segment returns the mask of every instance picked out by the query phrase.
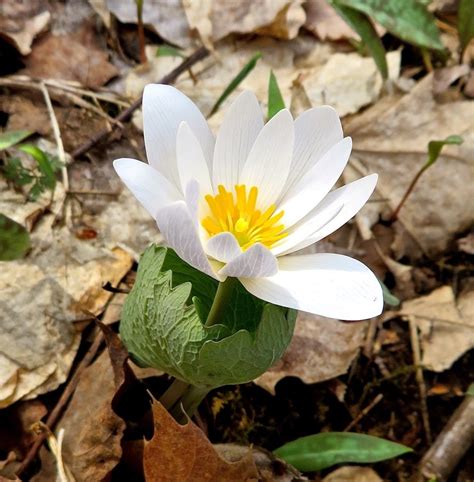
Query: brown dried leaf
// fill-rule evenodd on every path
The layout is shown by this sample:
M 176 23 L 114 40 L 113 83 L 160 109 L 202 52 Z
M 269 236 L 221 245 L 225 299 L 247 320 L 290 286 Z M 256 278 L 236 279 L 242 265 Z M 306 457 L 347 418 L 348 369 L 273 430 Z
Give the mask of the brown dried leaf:
M 328 104 L 334 107 L 340 116 L 356 113 L 363 107 L 374 103 L 379 97 L 382 91 L 383 80 L 372 58 L 365 58 L 356 53 L 337 53 L 332 55 L 328 62 L 322 66 L 305 72 L 301 77 L 301 83 L 310 101 L 313 106 Z M 387 54 L 387 59 L 390 79 L 397 79 L 400 71 L 401 51 L 394 51 Z
M 457 303 L 451 286 L 444 286 L 435 290 L 428 295 L 404 302 L 400 314 L 414 317 L 421 334 L 421 342 L 423 354 L 421 362 L 424 366 L 433 371 L 440 372 L 450 368 L 453 363 L 467 351 L 474 347 L 474 290 L 467 290 L 460 294 Z
M 97 88 L 103 85 L 118 73 L 117 69 L 109 62 L 107 52 L 101 48 L 97 37 L 92 27 L 86 24 L 77 31 L 66 35 L 55 35 L 51 33 L 39 40 L 32 52 L 25 60 L 26 67 L 22 72 L 34 77 L 79 81 L 84 87 Z
M 146 482 L 173 482 L 177 480 L 184 482 L 209 482 L 218 480 L 228 482 L 242 482 L 252 480 L 258 480 L 258 472 L 249 449 L 245 457 L 238 461 L 230 463 L 221 458 L 200 429 L 190 420 L 183 426 L 178 424 L 160 403 L 156 402 L 152 406 L 154 422 L 154 434 L 152 439 L 146 443 L 144 450 L 144 467 Z
M 36 440 L 36 435 L 31 429 L 33 425 L 41 420 L 46 415 L 47 410 L 44 404 L 36 399 L 32 401 L 20 402 L 0 411 L 0 453 L 8 455 L 6 460 L 0 460 L 0 475 L 7 477 L 13 477 L 19 464 L 19 460 L 23 459 L 31 445 Z
M 305 3 L 305 7 L 307 18 L 304 26 L 322 40 L 328 39 L 331 40 L 338 40 L 350 38 L 359 38 L 358 34 L 339 16 L 332 6 L 330 6 L 326 0 L 309 0 Z
M 80 335 L 72 322 L 87 316 L 84 311 L 98 315 L 112 294 L 101 289 L 107 280 L 117 284 L 130 268 L 134 259 L 121 248 L 108 249 L 101 245 L 77 239 L 67 227 L 53 229 L 54 214 L 44 215 L 32 235 L 32 249 L 26 259 L 4 263 L 0 280 L 0 406 L 4 407 L 22 398 L 31 398 L 54 389 L 66 379 L 80 342 Z M 0 210 L 23 224 L 30 213 L 43 206 L 43 200 L 25 204 L 22 196 L 5 189 L 0 197 Z M 57 185 L 56 196 L 61 199 L 61 185 Z M 113 245 L 113 237 L 107 236 L 107 240 Z M 51 210 L 57 208 L 54 202 Z
M 113 371 L 108 353 L 104 352 L 93 364 L 84 371 L 71 401 L 59 424 L 65 431 L 63 445 L 63 459 L 77 480 L 82 481 L 103 480 L 118 463 L 122 455 L 121 440 L 125 426 L 125 422 L 115 414 L 110 405 L 115 394 L 115 387 Z
M 275 458 L 271 453 L 257 447 L 252 447 L 251 451 L 254 461 L 259 473 L 258 481 L 265 482 L 298 482 L 307 481 L 308 479 L 298 472 L 295 468 L 281 460 Z M 236 462 L 248 456 L 249 451 L 249 447 L 228 443 L 224 444 L 214 444 L 213 446 L 220 456 L 229 462 Z
M 465 142 L 459 146 L 447 146 L 436 163 L 425 172 L 400 212 L 399 220 L 427 254 L 433 255 L 445 249 L 458 232 L 462 232 L 472 224 L 474 217 L 473 209 L 466 209 L 466 199 L 472 198 L 472 188 L 474 176 L 474 119 L 472 102 L 464 100 L 440 104 L 433 98 L 431 74 L 418 83 L 412 91 L 399 99 L 374 106 L 350 121 L 346 126 L 346 133 L 354 138 L 354 146 L 351 164 L 360 176 L 366 173 L 377 172 L 379 176 L 376 192 L 381 198 L 388 199 L 388 203 L 370 203 L 370 209 L 376 211 L 377 216 L 372 216 L 373 221 L 382 211 L 391 212 L 396 206 L 416 173 L 426 162 L 428 141 L 442 139 L 454 134 L 461 135 Z M 396 260 L 412 253 L 396 252 Z
M 341 467 L 335 470 L 328 475 L 323 479 L 323 482 L 383 482 L 382 480 L 374 470 L 369 467 L 351 466 Z
M 331 379 L 345 373 L 363 345 L 367 325 L 366 322 L 346 323 L 331 319 L 321 317 L 307 313 L 300 312 L 297 319 L 294 336 L 287 350 L 283 356 L 271 369 L 255 380 L 256 384 L 274 394 L 275 385 L 285 376 L 296 376 L 306 383 L 315 383 Z
M 5 37 L 11 41 L 22 55 L 28 55 L 31 51 L 31 45 L 35 37 L 46 28 L 49 23 L 51 16 L 50 12 L 46 10 L 48 6 L 46 2 L 39 0 L 32 0 L 28 2 L 19 2 L 15 0 L 2 0 L 0 12 L 0 36 Z
M 151 27 L 165 40 L 181 47 L 185 47 L 191 45 L 191 40 L 189 27 L 184 9 L 181 0 L 168 0 L 164 2 L 160 2 L 158 6 L 156 2 L 144 0 L 143 3 L 143 21 L 145 25 Z M 136 3 L 132 1 L 114 0 L 107 0 L 107 7 L 118 19 L 121 23 L 137 23 L 137 12 Z
M 295 38 L 300 27 L 304 24 L 306 16 L 299 0 L 274 0 L 270 2 L 265 0 L 248 0 L 236 2 L 225 0 L 214 0 L 211 19 L 213 27 L 213 40 L 219 40 L 231 33 L 260 33 L 286 39 Z

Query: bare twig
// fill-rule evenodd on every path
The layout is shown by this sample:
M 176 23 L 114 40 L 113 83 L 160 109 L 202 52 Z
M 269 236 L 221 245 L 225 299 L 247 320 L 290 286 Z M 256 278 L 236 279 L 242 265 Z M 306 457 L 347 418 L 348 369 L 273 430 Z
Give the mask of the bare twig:
M 62 412 L 77 386 L 83 371 L 87 368 L 94 358 L 104 340 L 102 333 L 99 331 L 93 343 L 73 374 L 61 396 L 55 406 L 46 419 L 45 425 L 51 430 L 57 422 Z M 25 458 L 17 470 L 16 475 L 19 477 L 26 469 L 34 459 L 41 446 L 47 437 L 48 431 L 40 433 L 33 444 L 30 448 Z
M 431 479 L 435 479 L 440 482 L 447 480 L 450 475 L 466 452 L 474 443 L 474 396 L 468 394 L 463 401 L 453 414 L 444 428 L 438 436 L 433 444 L 424 456 L 421 462 L 421 471 L 424 476 Z
M 209 55 L 209 51 L 204 47 L 199 47 L 192 55 L 187 58 L 177 67 L 174 70 L 158 81 L 158 83 L 165 84 L 169 84 L 174 82 L 180 74 L 188 70 L 193 65 Z M 78 158 L 90 150 L 94 146 L 110 134 L 109 129 L 104 129 L 99 132 L 88 141 L 75 150 L 72 154 L 72 158 Z M 142 99 L 141 96 L 133 102 L 129 107 L 125 109 L 117 116 L 116 120 L 123 122 L 128 120 L 135 111 L 141 106 Z
M 366 407 L 358 414 L 356 418 L 355 417 L 344 430 L 344 432 L 346 432 L 350 430 L 356 425 L 360 422 L 360 420 L 368 414 L 383 398 L 383 394 L 378 394 L 370 404 Z
M 57 146 L 58 154 L 59 159 L 62 165 L 62 174 L 63 186 L 66 193 L 69 188 L 69 184 L 65 153 L 59 126 L 52 104 L 49 94 L 44 82 L 40 82 L 40 87 L 45 101 L 54 135 Z
M 410 337 L 413 355 L 413 359 L 416 370 L 415 374 L 419 389 L 421 412 L 427 443 L 431 445 L 432 439 L 431 430 L 427 405 L 427 392 L 425 382 L 424 383 L 423 371 L 421 363 L 421 353 L 419 340 L 416 321 L 414 317 L 408 316 L 409 329 L 410 333 Z
M 0 78 L 0 86 L 17 87 L 21 88 L 25 87 L 30 88 L 35 88 L 39 89 L 39 82 L 42 81 L 48 87 L 49 91 L 62 91 L 63 96 L 65 91 L 66 92 L 81 96 L 88 97 L 124 107 L 127 107 L 131 104 L 114 92 L 105 90 L 97 91 L 93 91 L 82 87 L 79 83 L 62 79 L 39 79 L 25 75 L 13 75 Z

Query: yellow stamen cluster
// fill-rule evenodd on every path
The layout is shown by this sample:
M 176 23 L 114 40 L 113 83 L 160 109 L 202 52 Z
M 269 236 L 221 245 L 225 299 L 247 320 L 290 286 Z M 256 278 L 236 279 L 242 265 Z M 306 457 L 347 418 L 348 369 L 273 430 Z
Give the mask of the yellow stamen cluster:
M 207 194 L 205 198 L 212 214 L 202 220 L 201 224 L 211 237 L 223 232 L 229 232 L 234 235 L 242 249 L 245 250 L 257 242 L 269 247 L 287 235 L 284 231 L 284 224 L 278 224 L 284 214 L 284 210 L 275 214 L 276 206 L 272 205 L 262 213 L 256 206 L 258 194 L 258 187 L 252 186 L 247 194 L 246 185 L 235 185 L 235 195 L 231 192 L 227 191 L 223 185 L 218 185 L 218 195 Z

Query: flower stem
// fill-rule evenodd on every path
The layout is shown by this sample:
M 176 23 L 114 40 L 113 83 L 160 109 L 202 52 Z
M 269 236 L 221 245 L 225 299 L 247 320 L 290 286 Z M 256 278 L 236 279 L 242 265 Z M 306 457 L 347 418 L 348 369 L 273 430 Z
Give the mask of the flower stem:
M 205 325 L 208 327 L 221 322 L 225 311 L 228 307 L 229 302 L 236 284 L 237 280 L 236 278 L 228 277 L 224 282 L 220 282 L 217 289 L 214 300 L 207 318 Z
M 419 179 L 423 173 L 430 165 L 425 164 L 417 173 L 413 179 L 410 184 L 398 205 L 394 210 L 390 218 L 390 222 L 395 222 L 398 218 L 399 213 L 402 207 L 413 190 Z
M 209 392 L 208 388 L 190 385 L 183 395 L 172 408 L 170 411 L 171 414 L 178 422 L 183 423 L 186 421 L 186 414 L 188 417 L 192 417 L 196 411 L 199 405 Z
M 159 400 L 162 405 L 168 410 L 174 406 L 177 401 L 181 398 L 190 385 L 186 382 L 182 381 L 178 379 L 175 379 L 164 393 Z

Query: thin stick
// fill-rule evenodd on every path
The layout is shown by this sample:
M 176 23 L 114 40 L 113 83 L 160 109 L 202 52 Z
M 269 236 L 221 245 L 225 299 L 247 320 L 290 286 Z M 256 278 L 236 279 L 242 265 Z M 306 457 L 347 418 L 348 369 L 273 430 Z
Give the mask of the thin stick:
M 466 395 L 465 399 L 455 411 L 433 444 L 424 456 L 421 462 L 421 471 L 424 476 L 430 479 L 435 479 L 441 481 L 447 480 L 461 459 L 467 451 L 474 443 L 474 396 L 470 395 Z
M 204 47 L 199 47 L 192 55 L 187 58 L 177 67 L 163 78 L 158 81 L 158 83 L 165 84 L 171 84 L 178 78 L 180 74 L 188 70 L 192 65 L 205 58 L 209 55 L 209 51 Z M 74 159 L 81 156 L 87 152 L 99 142 L 109 135 L 110 131 L 107 129 L 103 129 L 77 149 L 71 154 Z M 129 107 L 125 109 L 117 116 L 116 120 L 123 122 L 127 121 L 131 116 L 141 105 L 142 99 L 140 95 Z
M 368 414 L 383 398 L 383 394 L 378 394 L 372 402 L 359 413 L 355 419 L 351 422 L 349 424 L 343 431 L 346 432 L 350 430 L 356 425 L 360 422 L 360 420 Z
M 51 430 L 57 422 L 62 412 L 72 395 L 78 384 L 83 371 L 87 368 L 94 358 L 104 340 L 102 332 L 99 332 L 90 348 L 78 366 L 75 372 L 70 379 L 66 387 L 54 408 L 47 417 L 45 424 Z M 41 446 L 47 437 L 47 433 L 46 431 L 38 436 L 33 444 L 30 448 L 25 458 L 17 470 L 16 474 L 19 478 L 36 456 Z
M 0 79 L 0 86 L 39 88 L 39 81 L 42 80 L 49 90 L 50 91 L 61 91 L 64 96 L 64 92 L 71 93 L 80 96 L 84 96 L 110 103 L 124 107 L 128 107 L 131 103 L 119 97 L 115 92 L 105 90 L 98 92 L 75 86 L 76 83 L 70 82 L 63 80 L 49 79 L 38 79 L 24 75 L 13 75 L 1 78 Z
M 48 91 L 43 81 L 39 84 L 45 101 L 57 146 L 59 159 L 62 164 L 62 172 L 63 186 L 66 193 L 69 188 L 69 184 L 64 147 L 62 140 L 59 126 L 52 104 Z
M 412 348 L 414 364 L 416 368 L 415 374 L 419 389 L 421 410 L 422 417 L 427 443 L 431 445 L 432 439 L 428 410 L 427 405 L 427 392 L 425 382 L 424 383 L 423 371 L 421 363 L 421 353 L 419 340 L 416 321 L 414 317 L 408 315 L 408 319 L 410 334 L 410 339 Z

